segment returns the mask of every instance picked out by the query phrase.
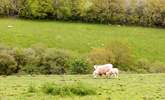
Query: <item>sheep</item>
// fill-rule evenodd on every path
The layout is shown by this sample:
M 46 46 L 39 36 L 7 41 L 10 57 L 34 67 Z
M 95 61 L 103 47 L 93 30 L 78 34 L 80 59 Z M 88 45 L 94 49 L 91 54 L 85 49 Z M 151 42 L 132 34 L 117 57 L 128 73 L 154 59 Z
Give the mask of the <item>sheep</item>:
M 110 71 L 112 71 L 110 70 L 114 67 L 113 66 L 112 64 L 106 64 L 102 65 L 94 65 L 95 72 L 94 70 L 93 74 L 94 78 L 97 78 L 97 76 L 107 75 L 105 74 Z

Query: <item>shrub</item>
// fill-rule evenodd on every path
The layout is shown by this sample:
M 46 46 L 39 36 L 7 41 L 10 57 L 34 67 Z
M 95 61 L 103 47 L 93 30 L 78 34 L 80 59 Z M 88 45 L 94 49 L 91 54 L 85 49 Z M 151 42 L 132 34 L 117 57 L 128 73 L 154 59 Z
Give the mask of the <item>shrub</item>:
M 70 3 L 71 5 L 71 0 L 53 0 L 53 18 L 58 19 L 64 20 L 68 20 L 71 15 L 71 7 Z
M 91 86 L 88 84 L 84 84 L 80 82 L 79 82 L 75 84 L 73 84 L 70 88 L 70 90 L 73 94 L 81 96 L 90 95 L 96 94 L 96 90 L 95 87 Z
M 149 72 L 154 73 L 164 73 L 165 71 L 165 64 L 159 61 L 154 61 L 156 62 L 151 63 L 151 65 L 149 69 Z
M 24 49 L 14 48 L 9 51 L 11 56 L 13 56 L 15 60 L 17 63 L 16 69 L 16 73 L 25 65 L 27 61 L 26 56 L 23 50 Z
M 3 75 L 9 75 L 15 73 L 17 64 L 14 58 L 10 55 L 6 53 L 0 53 L 0 74 Z
M 31 84 L 28 88 L 28 92 L 33 93 L 37 91 L 35 86 Z
M 115 64 L 113 65 L 121 69 L 122 70 L 129 70 L 133 62 L 133 56 L 132 51 L 128 43 L 122 41 L 116 40 L 114 41 L 112 41 L 106 48 L 107 50 L 112 52 L 114 56 L 114 60 L 115 59 L 113 64 Z
M 22 61 L 23 63 L 21 69 L 20 68 L 19 73 L 35 74 L 40 74 L 39 66 L 42 61 L 41 62 L 41 58 L 42 56 L 38 54 L 40 52 L 36 53 L 38 51 L 35 51 L 35 50 L 31 48 L 26 48 L 28 49 L 23 49 L 23 56 Z
M 134 71 L 141 73 L 148 73 L 146 72 L 155 73 L 161 73 L 165 72 L 165 64 L 159 61 L 150 61 L 146 59 L 141 59 L 137 60 L 137 61 L 134 67 Z
M 17 4 L 18 2 L 18 15 L 19 17 L 28 18 L 32 18 L 32 13 L 29 2 L 31 0 L 18 0 Z
M 28 64 L 24 66 L 24 68 L 23 66 L 19 72 L 19 74 L 31 74 L 29 75 L 38 74 L 42 74 L 42 70 L 41 72 L 40 67 L 35 64 Z
M 12 2 L 9 0 L 4 0 L 6 1 L 2 0 L 0 2 L 0 15 L 3 15 L 1 16 L 6 15 L 8 16 L 12 14 L 11 13 L 13 12 Z
M 86 74 L 90 72 L 91 70 L 91 68 L 89 67 L 91 67 L 88 61 L 82 58 L 75 58 L 71 61 L 70 62 L 70 68 L 69 68 L 71 73 L 74 74 Z
M 44 55 L 43 56 L 42 70 L 44 74 L 63 74 L 67 72 L 68 66 L 68 61 L 70 57 L 69 52 L 65 50 L 55 49 L 47 49 Z
M 112 52 L 113 51 L 110 51 L 105 48 L 96 48 L 94 49 L 89 53 L 88 58 L 89 62 L 93 64 L 101 64 L 110 63 L 114 63 L 115 62 L 114 55 Z
M 26 62 L 24 66 L 20 71 L 21 72 L 25 72 L 29 74 L 62 74 L 67 72 L 68 66 L 68 61 L 70 56 L 68 51 L 64 50 L 57 49 L 51 48 L 46 48 L 43 46 L 44 47 L 37 45 L 39 46 L 33 46 L 33 48 L 25 49 L 24 50 Z
M 44 85 L 43 83 L 42 90 L 43 92 L 47 94 L 53 94 L 53 92 L 55 85 L 54 83 L 45 83 Z
M 54 0 L 29 0 L 30 7 L 31 13 L 34 18 L 43 19 L 44 18 L 48 18 L 52 16 L 53 12 L 53 5 L 52 7 L 53 2 L 52 1 Z
M 88 56 L 88 60 L 93 64 L 103 64 L 110 63 L 114 65 L 114 67 L 118 67 L 119 69 L 124 70 L 126 71 L 131 69 L 132 67 L 133 60 L 132 53 L 132 52 L 128 44 L 126 43 L 124 43 L 120 41 L 112 41 L 111 44 L 104 48 L 100 48 L 92 50 L 89 54 Z
M 71 85 L 72 84 L 66 84 L 62 85 L 62 84 L 60 85 L 52 83 L 47 83 L 42 86 L 42 91 L 47 94 L 56 95 L 64 96 L 69 95 L 73 95 L 71 94 L 81 96 L 89 95 L 93 95 L 96 94 L 96 89 L 88 84 L 79 83 L 75 83 Z
M 149 62 L 147 59 L 140 59 L 138 60 L 137 61 L 135 65 L 135 69 L 134 70 L 139 73 L 145 73 L 149 72 L 149 69 L 151 66 L 150 60 Z

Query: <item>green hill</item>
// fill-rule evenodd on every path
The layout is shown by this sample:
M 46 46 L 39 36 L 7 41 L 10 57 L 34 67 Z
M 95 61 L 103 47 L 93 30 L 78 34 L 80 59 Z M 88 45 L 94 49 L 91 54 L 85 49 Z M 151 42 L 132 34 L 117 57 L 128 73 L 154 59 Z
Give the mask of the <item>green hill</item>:
M 51 21 L 40 21 L 24 20 L 8 18 L 1 18 L 0 21 L 0 43 L 14 47 L 29 47 L 34 44 L 41 43 L 48 46 L 49 47 L 62 48 L 72 50 L 81 54 L 84 54 L 88 52 L 93 48 L 98 47 L 102 47 L 110 43 L 111 40 L 116 40 L 114 39 L 125 41 L 129 43 L 132 46 L 135 57 L 140 58 L 147 58 L 151 60 L 159 60 L 165 62 L 165 29 L 151 28 L 137 27 L 127 26 L 111 25 L 89 24 L 63 22 Z

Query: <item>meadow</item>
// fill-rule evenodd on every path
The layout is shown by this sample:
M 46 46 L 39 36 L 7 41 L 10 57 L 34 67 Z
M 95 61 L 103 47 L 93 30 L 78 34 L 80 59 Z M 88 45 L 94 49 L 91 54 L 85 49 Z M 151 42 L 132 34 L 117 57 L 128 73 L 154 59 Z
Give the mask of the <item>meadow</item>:
M 26 76 L 28 75 L 22 76 L 0 76 L 0 100 L 32 100 L 30 99 L 37 100 L 88 100 L 133 100 L 164 100 L 165 98 L 165 78 L 165 74 L 120 74 L 119 78 L 117 79 L 113 78 L 109 79 L 101 78 L 95 79 L 90 75 L 40 75 Z M 87 86 L 94 86 L 95 88 L 96 94 L 92 95 L 80 96 L 71 95 L 73 96 L 63 96 L 46 94 L 40 91 L 39 89 L 43 84 L 48 82 L 51 83 L 55 83 L 60 85 L 65 83 L 72 84 L 77 82 L 81 82 L 85 84 L 90 84 Z M 34 92 L 29 92 L 28 89 L 31 85 L 35 86 L 35 88 L 38 88 L 38 91 Z
M 155 28 L 150 28 L 134 26 L 130 26 L 110 25 L 92 24 L 78 23 L 63 22 L 44 20 L 41 21 L 37 20 L 26 20 L 10 18 L 1 18 L 0 21 L 0 44 L 4 45 L 8 45 L 14 47 L 18 47 L 22 48 L 23 47 L 27 48 L 35 44 L 43 44 L 49 47 L 57 48 L 61 48 L 70 50 L 82 55 L 87 53 L 93 48 L 103 47 L 107 45 L 112 41 L 110 40 L 120 40 L 124 42 L 126 42 L 130 44 L 133 50 L 132 50 L 135 57 L 136 58 L 146 58 L 150 60 L 159 61 L 165 62 L 165 29 Z M 9 26 L 14 26 L 11 28 L 7 27 Z

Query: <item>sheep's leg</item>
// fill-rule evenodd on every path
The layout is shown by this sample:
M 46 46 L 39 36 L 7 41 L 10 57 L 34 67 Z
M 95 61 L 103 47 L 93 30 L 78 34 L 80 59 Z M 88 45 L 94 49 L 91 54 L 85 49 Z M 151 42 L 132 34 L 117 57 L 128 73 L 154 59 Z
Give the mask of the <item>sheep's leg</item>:
M 114 74 L 115 79 L 116 78 L 116 74 Z
M 108 77 L 109 78 L 111 78 L 109 74 Z
M 96 72 L 93 72 L 93 76 L 95 77 L 92 78 L 97 78 L 97 76 Z
M 111 77 L 115 76 L 114 75 L 113 72 L 110 76 Z
M 118 79 L 118 74 L 117 73 L 114 74 L 116 79 L 117 77 Z
M 118 78 L 118 74 L 116 72 L 116 78 Z

